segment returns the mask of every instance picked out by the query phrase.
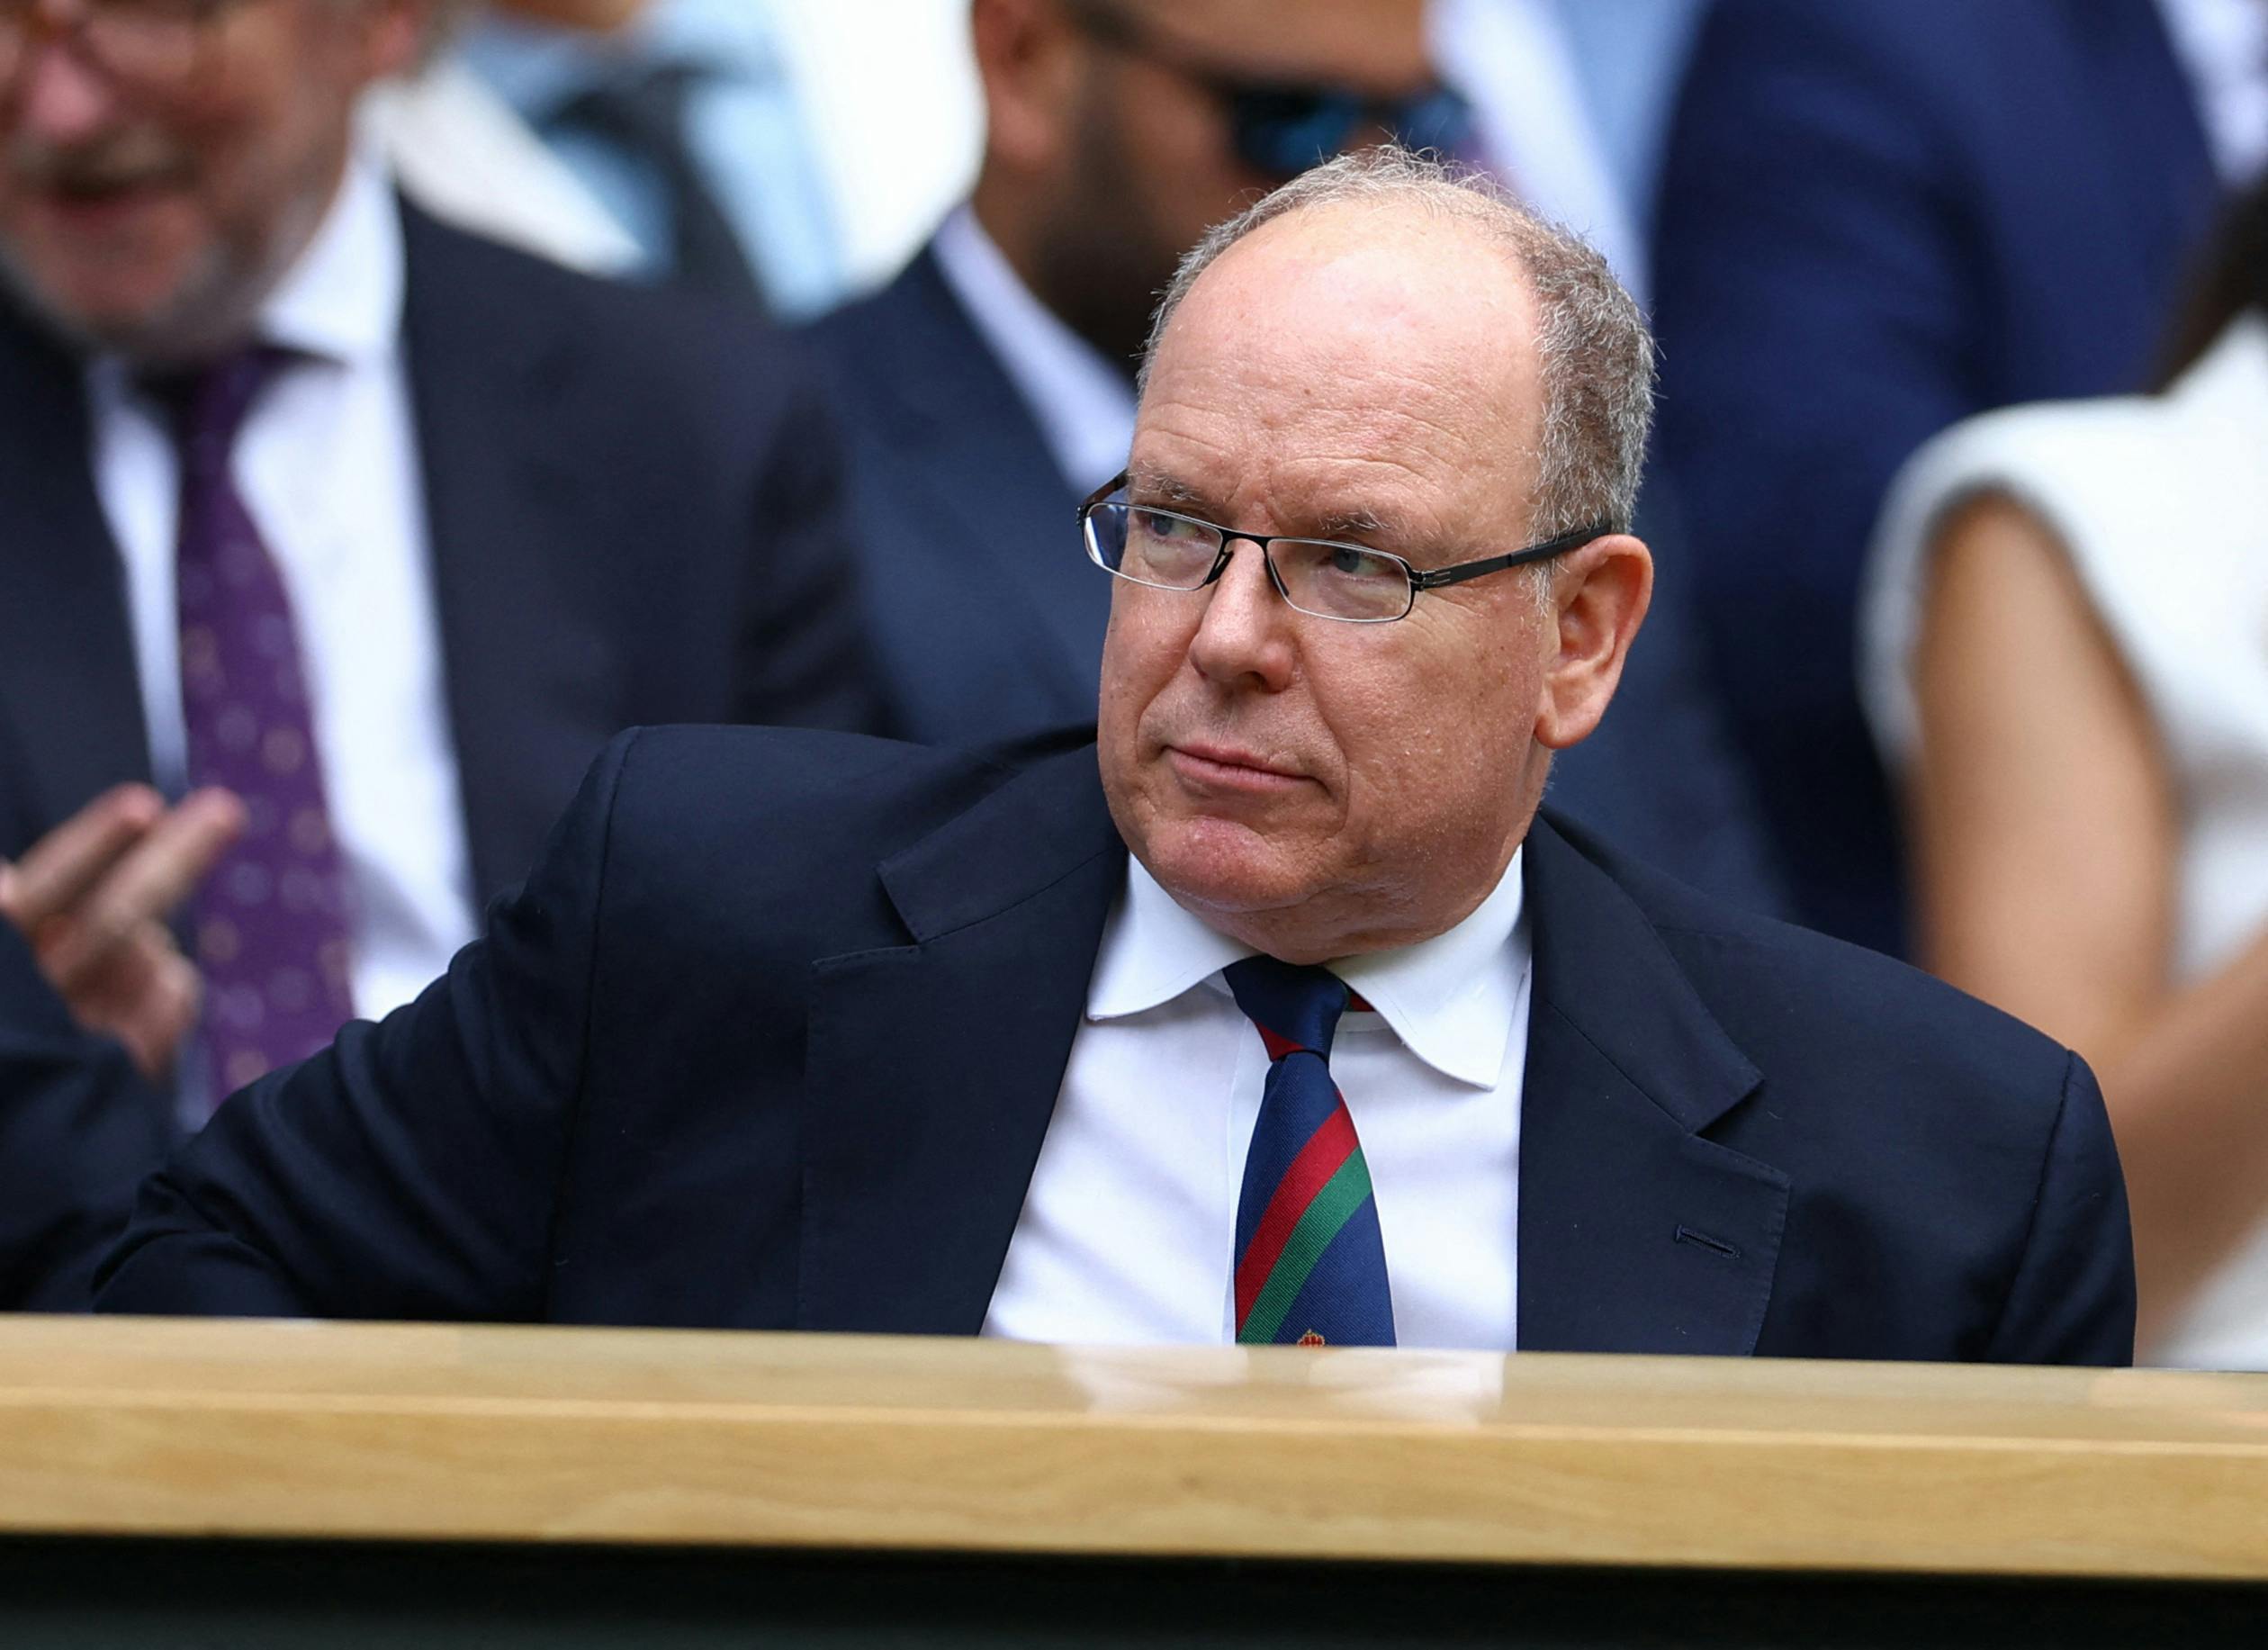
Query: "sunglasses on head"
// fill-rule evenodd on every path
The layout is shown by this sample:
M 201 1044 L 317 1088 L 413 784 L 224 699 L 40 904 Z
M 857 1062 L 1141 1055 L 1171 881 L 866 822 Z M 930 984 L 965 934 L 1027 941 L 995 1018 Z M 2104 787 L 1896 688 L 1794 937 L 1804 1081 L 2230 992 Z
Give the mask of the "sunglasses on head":
M 1383 98 L 1329 84 L 1272 83 L 1251 79 L 1216 65 L 1202 62 L 1161 39 L 1106 0 L 1074 0 L 1069 12 L 1084 32 L 1103 44 L 1167 68 L 1203 87 L 1220 101 L 1227 113 L 1234 152 L 1247 165 L 1278 181 L 1289 179 L 1344 152 L 1366 131 L 1381 131 L 1407 148 L 1452 153 L 1465 146 L 1474 127 L 1472 107 L 1458 93 L 1436 81 L 1395 98 Z

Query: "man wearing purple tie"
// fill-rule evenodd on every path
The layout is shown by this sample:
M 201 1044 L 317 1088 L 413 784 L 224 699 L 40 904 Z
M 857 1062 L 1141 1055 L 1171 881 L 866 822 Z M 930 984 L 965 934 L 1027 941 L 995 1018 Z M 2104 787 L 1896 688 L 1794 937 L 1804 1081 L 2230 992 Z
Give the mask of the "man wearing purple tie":
M 365 87 L 417 60 L 439 7 L 431 0 L 20 0 L 0 6 L 0 915 L 15 919 L 84 1024 L 119 1038 L 194 1122 L 228 1093 L 323 1045 L 344 1021 L 399 1006 L 475 933 L 480 906 L 522 875 L 591 753 L 625 725 L 688 718 L 865 726 L 870 702 L 839 543 L 832 448 L 802 374 L 760 323 L 680 295 L 605 286 L 444 227 L 404 203 L 355 120 Z M 179 1008 L 184 960 L 203 1013 L 176 1073 L 177 1014 L 132 988 L 162 978 Z
M 1274 1343 L 2111 1363 L 2130 1357 L 2134 1297 L 2123 1195 L 2100 1095 L 2071 1052 L 1901 965 L 1736 911 L 1624 859 L 1540 805 L 1553 761 L 1604 717 L 1651 598 L 1652 554 L 1628 529 L 1650 414 L 1653 353 L 1638 311 L 1597 254 L 1471 181 L 1390 149 L 1335 159 L 1209 235 L 1173 281 L 1148 349 L 1129 468 L 1089 496 L 1058 548 L 1111 590 L 1097 741 L 988 756 L 777 730 L 645 729 L 610 746 L 522 893 L 413 1008 L 248 1090 L 147 1185 L 97 1302 L 109 1309 L 950 1332 L 1076 1343 Z

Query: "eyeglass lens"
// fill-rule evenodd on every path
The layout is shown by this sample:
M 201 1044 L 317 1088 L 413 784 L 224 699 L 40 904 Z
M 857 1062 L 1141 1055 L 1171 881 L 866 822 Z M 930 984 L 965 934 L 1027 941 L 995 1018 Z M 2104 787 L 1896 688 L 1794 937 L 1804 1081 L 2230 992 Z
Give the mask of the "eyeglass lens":
M 1414 594 L 1406 564 L 1390 555 L 1324 541 L 1277 538 L 1264 552 L 1285 600 L 1297 609 L 1318 617 L 1358 622 L 1373 622 L 1401 618 L 1410 608 Z M 1228 536 L 1218 527 L 1178 515 L 1112 501 L 1096 505 L 1086 515 L 1089 555 L 1108 571 L 1136 582 L 1169 590 L 1193 591 L 1210 582 Z

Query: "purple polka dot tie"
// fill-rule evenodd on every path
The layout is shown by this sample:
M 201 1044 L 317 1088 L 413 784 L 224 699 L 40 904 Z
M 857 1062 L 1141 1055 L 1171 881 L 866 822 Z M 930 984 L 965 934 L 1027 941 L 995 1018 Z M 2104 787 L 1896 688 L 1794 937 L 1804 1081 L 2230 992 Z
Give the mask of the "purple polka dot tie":
M 192 947 L 206 984 L 205 1035 L 213 1101 L 324 1045 L 351 1014 L 346 879 L 329 823 L 298 636 L 287 589 L 236 485 L 231 461 L 238 433 L 262 390 L 291 356 L 263 347 L 224 359 L 204 371 L 149 386 L 170 417 L 181 465 L 176 600 L 188 777 L 193 787 L 220 786 L 237 793 L 248 808 L 247 832 L 202 885 L 194 902 Z

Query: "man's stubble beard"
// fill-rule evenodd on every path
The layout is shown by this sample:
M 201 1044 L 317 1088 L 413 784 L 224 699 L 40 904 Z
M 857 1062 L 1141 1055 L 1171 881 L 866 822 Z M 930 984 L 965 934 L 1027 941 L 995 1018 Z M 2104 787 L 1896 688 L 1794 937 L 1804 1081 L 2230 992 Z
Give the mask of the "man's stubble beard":
M 310 168 L 310 178 L 254 257 L 238 258 L 225 236 L 216 236 L 196 254 L 172 293 L 151 311 L 128 321 L 109 325 L 73 312 L 52 299 L 4 239 L 0 239 L 0 295 L 76 354 L 113 354 L 131 363 L 159 367 L 198 364 L 249 340 L 261 308 L 316 235 L 343 182 L 346 155 L 342 148 L 335 163 Z
M 1037 297 L 1074 331 L 1131 379 L 1147 338 L 1153 311 L 1184 248 L 1174 247 L 1145 216 L 1136 167 L 1107 104 L 1099 103 L 1079 126 L 1075 185 L 1059 210 L 1048 216 L 1036 242 L 1032 281 Z

